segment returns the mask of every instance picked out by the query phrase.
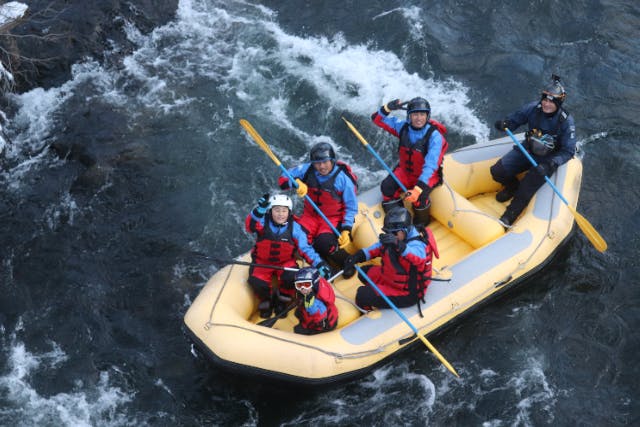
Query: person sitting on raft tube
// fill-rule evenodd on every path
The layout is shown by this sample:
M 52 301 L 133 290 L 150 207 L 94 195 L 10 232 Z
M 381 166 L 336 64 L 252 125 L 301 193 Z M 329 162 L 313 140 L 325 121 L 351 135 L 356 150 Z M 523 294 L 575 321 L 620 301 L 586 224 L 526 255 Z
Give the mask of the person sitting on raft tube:
M 360 250 L 346 260 L 343 275 L 346 279 L 354 275 L 356 264 L 381 256 L 381 265 L 369 265 L 361 268 L 365 273 L 391 301 L 395 305 L 401 308 L 420 303 L 431 281 L 432 263 L 432 256 L 439 258 L 436 242 L 432 232 L 427 228 L 422 228 L 424 235 L 419 232 L 417 226 L 413 226 L 409 211 L 403 207 L 395 207 L 386 214 L 383 227 L 378 242 L 367 248 Z M 369 310 L 373 307 L 382 308 L 389 308 L 386 302 L 366 280 L 359 274 L 358 279 L 366 285 L 358 288 L 355 299 L 356 304 L 363 309 Z
M 274 195 L 270 197 L 267 193 L 260 198 L 256 207 L 250 212 L 245 221 L 246 232 L 256 233 L 257 240 L 251 252 L 253 263 L 284 267 L 297 268 L 295 252 L 297 251 L 306 262 L 317 267 L 320 274 L 327 278 L 331 276 L 331 270 L 329 266 L 309 244 L 307 235 L 298 223 L 294 219 L 292 211 L 292 200 L 286 195 Z M 250 266 L 248 283 L 260 301 L 258 307 L 262 318 L 269 318 L 273 310 L 280 311 L 281 306 L 288 301 L 295 295 L 294 285 L 295 271 L 281 270 L 255 266 Z M 278 282 L 278 293 L 272 289 L 272 279 L 274 275 Z
M 428 225 L 430 218 L 430 203 L 429 194 L 436 186 L 442 184 L 442 162 L 448 147 L 447 141 L 444 137 L 447 131 L 445 126 L 430 117 L 431 110 L 429 102 L 425 98 L 417 97 L 404 104 L 396 99 L 384 105 L 371 116 L 375 124 L 399 139 L 398 155 L 399 163 L 393 171 L 394 175 L 408 190 L 404 198 L 414 204 L 414 224 Z M 401 195 L 402 190 L 390 174 L 381 182 L 381 191 L 383 198 L 382 206 L 385 212 L 396 206 L 403 206 Z M 406 120 L 401 120 L 388 114 L 392 111 L 406 108 L 407 112 Z
M 305 199 L 303 214 L 299 220 L 300 225 L 305 229 L 315 250 L 325 259 L 330 261 L 340 268 L 348 254 L 344 249 L 352 240 L 351 231 L 358 208 L 356 192 L 357 188 L 357 179 L 347 164 L 336 160 L 335 151 L 329 143 L 321 142 L 312 147 L 310 151 L 310 161 L 289 170 L 290 175 L 294 178 L 298 185 L 296 192 L 301 197 L 309 196 L 335 228 L 340 231 L 340 237 L 336 236 L 325 220 L 319 215 L 311 204 Z M 282 189 L 289 189 L 292 185 L 284 173 L 279 179 L 279 184 Z
M 550 178 L 559 166 L 567 162 L 574 156 L 576 148 L 575 126 L 573 117 L 561 107 L 567 96 L 558 76 L 552 74 L 552 83 L 543 90 L 539 101 L 530 102 L 505 118 L 495 122 L 495 128 L 503 132 L 507 128 L 512 131 L 524 124 L 528 125 L 523 146 L 539 166 L 534 168 L 532 164 L 516 145 L 490 168 L 493 179 L 505 187 L 496 194 L 496 200 L 502 203 L 513 199 L 499 220 L 507 227 L 511 226 L 527 205 L 536 192 L 545 182 L 545 176 Z M 523 171 L 528 171 L 520 182 L 516 176 Z
M 300 323 L 294 327 L 294 333 L 309 335 L 321 333 L 335 329 L 338 321 L 338 310 L 335 304 L 335 294 L 331 285 L 325 278 L 321 277 L 317 269 L 311 267 L 307 267 L 299 270 L 295 275 L 295 287 L 298 293 L 298 305 L 294 315 L 299 319 Z

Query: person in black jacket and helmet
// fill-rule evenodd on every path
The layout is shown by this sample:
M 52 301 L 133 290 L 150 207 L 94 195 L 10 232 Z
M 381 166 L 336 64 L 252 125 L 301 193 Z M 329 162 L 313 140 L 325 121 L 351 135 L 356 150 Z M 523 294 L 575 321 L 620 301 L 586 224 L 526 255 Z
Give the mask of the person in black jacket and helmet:
M 566 98 L 566 92 L 560 81 L 560 77 L 552 74 L 552 83 L 542 90 L 540 100 L 531 102 L 504 118 L 495 122 L 495 129 L 503 131 L 507 128 L 512 131 L 527 123 L 528 129 L 525 135 L 524 147 L 539 166 L 534 167 L 517 146 L 496 162 L 490 169 L 493 179 L 503 185 L 503 189 L 497 193 L 496 200 L 503 203 L 512 200 L 499 220 L 507 227 L 511 226 L 528 204 L 535 193 L 545 182 L 545 177 L 551 177 L 558 167 L 570 160 L 575 155 L 576 145 L 575 126 L 573 117 L 562 106 Z M 527 171 L 522 181 L 518 181 L 517 174 Z

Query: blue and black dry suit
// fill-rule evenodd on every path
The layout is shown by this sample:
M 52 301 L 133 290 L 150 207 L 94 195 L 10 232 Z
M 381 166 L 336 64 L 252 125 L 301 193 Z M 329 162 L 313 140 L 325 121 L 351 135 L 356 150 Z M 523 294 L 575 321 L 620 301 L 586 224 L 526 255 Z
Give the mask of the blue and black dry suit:
M 555 172 L 558 167 L 571 159 L 575 155 L 576 143 L 574 119 L 570 114 L 560 107 L 552 114 L 545 114 L 542 110 L 541 101 L 536 101 L 528 104 L 506 117 L 508 128 L 513 131 L 523 124 L 528 124 L 528 130 L 523 146 L 549 177 Z M 514 194 L 513 198 L 503 216 L 511 224 L 526 207 L 535 193 L 545 182 L 544 176 L 539 172 L 525 156 L 518 147 L 514 146 L 513 150 L 508 153 L 489 169 L 494 180 L 504 185 L 506 190 Z M 515 176 L 524 171 L 528 171 L 520 183 Z

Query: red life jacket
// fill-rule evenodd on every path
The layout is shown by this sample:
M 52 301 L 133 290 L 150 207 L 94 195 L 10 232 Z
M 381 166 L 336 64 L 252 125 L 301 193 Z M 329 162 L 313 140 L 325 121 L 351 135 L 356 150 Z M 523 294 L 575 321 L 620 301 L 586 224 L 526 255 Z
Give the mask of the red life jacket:
M 385 278 L 388 285 L 401 291 L 406 295 L 414 294 L 417 298 L 422 299 L 431 280 L 432 264 L 432 258 L 434 254 L 439 259 L 439 255 L 435 239 L 430 229 L 426 228 L 422 230 L 418 230 L 421 234 L 407 240 L 409 241 L 418 240 L 426 244 L 425 252 L 426 256 L 425 263 L 419 267 L 412 264 L 405 258 L 400 256 L 397 252 L 383 248 L 382 259 L 382 276 Z
M 440 156 L 438 160 L 438 168 L 436 172 L 442 180 L 442 164 L 448 145 L 444 136 L 447 131 L 445 126 L 431 118 L 428 122 L 430 126 L 423 138 L 412 144 L 409 138 L 409 123 L 403 125 L 399 133 L 399 147 L 398 151 L 399 159 L 399 167 L 406 171 L 411 178 L 413 183 L 408 185 L 415 185 L 422 172 L 422 170 L 429 147 L 429 141 L 434 131 L 438 130 L 442 137 L 442 147 Z
M 308 187 L 308 195 L 312 200 L 325 214 L 330 213 L 330 216 L 342 219 L 346 210 L 344 202 L 342 199 L 342 193 L 337 191 L 335 187 L 335 181 L 342 170 L 348 176 L 357 188 L 357 178 L 346 163 L 340 161 L 336 161 L 334 167 L 338 167 L 339 171 L 335 173 L 328 179 L 321 184 L 317 178 L 312 164 L 310 165 L 302 180 Z M 304 216 L 311 213 L 316 214 L 315 210 L 309 203 L 305 203 Z
M 282 265 L 286 263 L 290 263 L 295 259 L 294 255 L 296 247 L 293 237 L 293 227 L 294 217 L 290 215 L 285 231 L 281 235 L 276 235 L 272 230 L 270 225 L 273 223 L 269 213 L 265 218 L 262 235 L 259 235 L 252 251 L 252 257 L 255 262 L 266 264 Z
M 319 330 L 331 330 L 336 327 L 338 319 L 338 311 L 335 302 L 335 294 L 329 282 L 323 278 L 319 278 L 317 289 L 314 288 L 315 297 L 325 304 L 327 310 L 325 314 L 317 313 L 311 316 L 304 308 L 304 298 L 300 299 L 301 307 L 296 311 L 300 320 L 301 326 L 308 329 Z

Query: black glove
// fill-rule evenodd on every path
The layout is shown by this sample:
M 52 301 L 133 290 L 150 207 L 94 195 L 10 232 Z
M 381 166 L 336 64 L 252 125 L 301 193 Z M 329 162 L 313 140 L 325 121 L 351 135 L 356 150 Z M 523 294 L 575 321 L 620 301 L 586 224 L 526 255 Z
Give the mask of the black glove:
M 422 189 L 422 194 L 421 192 L 418 198 L 418 207 L 422 208 L 426 206 L 430 205 L 430 201 L 429 196 L 431 192 L 433 189 L 427 185 L 427 184 L 420 180 L 419 179 L 415 185 Z
M 366 260 L 366 256 L 362 250 L 360 250 L 354 254 L 347 257 L 344 263 L 343 270 L 343 277 L 347 279 L 353 276 L 356 272 L 355 265 Z
M 496 121 L 494 125 L 497 130 L 502 131 L 503 131 L 510 126 L 510 122 L 508 120 L 504 119 L 502 120 L 500 120 Z
M 257 207 L 255 209 L 255 213 L 259 216 L 261 217 L 265 215 L 269 207 L 269 196 L 271 196 L 267 193 L 261 197 L 258 201 Z
M 325 261 L 321 261 L 316 267 L 319 273 L 323 278 L 328 279 L 332 276 L 332 271 L 330 266 Z
M 387 109 L 390 110 L 397 110 L 402 109 L 402 105 L 399 99 L 395 99 L 386 104 Z
M 555 171 L 555 169 L 554 165 L 550 162 L 543 162 L 538 164 L 535 168 L 536 173 L 537 173 L 542 176 L 550 177 Z

